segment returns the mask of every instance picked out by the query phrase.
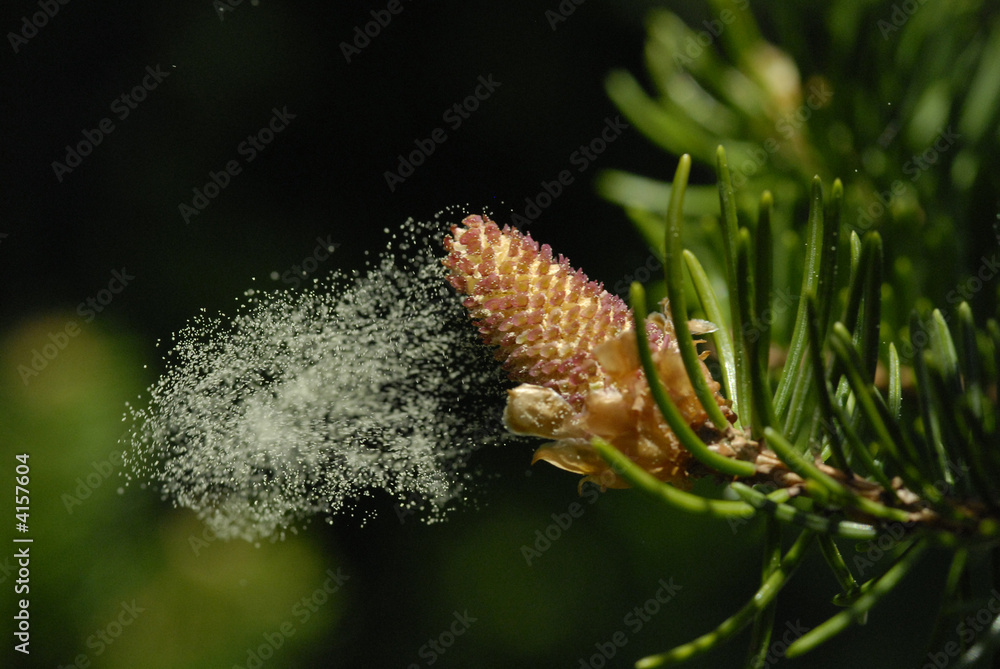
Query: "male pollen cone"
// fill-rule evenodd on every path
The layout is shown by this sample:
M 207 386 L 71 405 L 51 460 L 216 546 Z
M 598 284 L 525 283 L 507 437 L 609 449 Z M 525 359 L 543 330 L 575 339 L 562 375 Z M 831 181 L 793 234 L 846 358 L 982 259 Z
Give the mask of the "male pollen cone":
M 652 398 L 638 358 L 630 308 L 572 266 L 564 256 L 554 258 L 549 245 L 540 245 L 529 236 L 507 226 L 501 230 L 489 217 L 467 216 L 445 240 L 449 284 L 466 296 L 463 302 L 486 344 L 493 345 L 511 379 L 522 384 L 510 391 L 504 419 L 509 431 L 556 440 L 539 448 L 534 458 L 586 476 L 580 483 L 591 480 L 605 487 L 627 487 L 627 483 L 615 474 L 589 444 L 593 435 L 603 437 L 660 480 L 686 485 L 690 455 L 667 426 Z M 697 431 L 709 420 L 692 390 L 676 346 L 672 322 L 660 314 L 652 314 L 645 326 L 660 377 L 682 414 Z M 714 389 L 717 403 L 728 410 L 727 403 L 702 363 L 702 371 Z

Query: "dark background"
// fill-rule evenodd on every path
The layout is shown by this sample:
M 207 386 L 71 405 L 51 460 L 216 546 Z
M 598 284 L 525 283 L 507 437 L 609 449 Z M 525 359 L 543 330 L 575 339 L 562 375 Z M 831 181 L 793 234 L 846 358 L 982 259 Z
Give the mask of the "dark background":
M 263 666 L 430 666 L 420 647 L 447 629 L 457 611 L 478 619 L 433 666 L 578 666 L 623 627 L 623 615 L 653 596 L 662 578 L 682 586 L 678 594 L 606 666 L 623 666 L 712 629 L 750 596 L 758 579 L 759 529 L 669 517 L 637 494 L 611 492 L 592 505 L 576 496 L 574 477 L 543 465 L 528 469 L 532 444 L 485 454 L 475 501 L 441 525 L 399 520 L 388 497 L 366 503 L 381 513 L 365 524 L 351 516 L 314 524 L 293 539 L 263 546 L 208 541 L 194 516 L 135 486 L 117 495 L 119 469 L 113 461 L 124 405 L 158 376 L 163 350 L 155 347 L 200 311 L 231 311 L 246 288 L 284 287 L 278 276 L 313 252 L 319 235 L 340 245 L 318 272 L 359 270 L 405 219 L 427 220 L 451 204 L 504 219 L 534 198 L 617 113 L 603 92 L 602 79 L 613 66 L 642 73 L 643 17 L 654 2 L 585 2 L 553 30 L 545 16 L 558 2 L 409 2 L 349 64 L 340 49 L 386 2 L 242 2 L 220 20 L 210 1 L 104 3 L 72 1 L 17 51 L 3 43 L 0 273 L 2 481 L 14 467 L 13 453 L 30 452 L 33 476 L 32 655 L 13 655 L 8 633 L 0 651 L 15 666 L 69 666 L 81 652 L 97 667 L 247 667 L 248 652 L 290 620 L 296 630 Z M 669 179 L 676 162 L 627 130 L 532 223 L 531 233 L 610 286 L 632 272 L 649 256 L 619 208 L 601 201 L 590 186 L 599 169 L 614 167 Z M 915 666 L 941 583 L 932 563 L 872 615 L 872 622 L 794 666 Z M 832 614 L 832 579 L 810 562 L 777 613 L 779 636 L 785 621 L 813 626 Z M 239 160 L 243 171 L 188 224 L 177 209 L 230 160 Z M 383 174 L 440 126 L 449 138 L 392 193 Z M 73 319 L 82 329 L 38 377 L 25 384 L 17 369 Z M 576 501 L 587 511 L 530 567 L 520 551 Z M 116 128 L 60 183 L 51 166 L 107 116 Z M 348 584 L 303 623 L 292 614 L 294 603 L 323 585 L 327 568 L 349 573 Z M 267 124 L 275 107 L 296 116 L 250 164 L 238 153 L 238 144 Z M 456 131 L 442 120 L 443 112 L 472 93 L 482 75 L 502 84 Z M 148 65 L 171 73 L 122 121 L 110 110 L 112 101 L 141 82 Z M 115 269 L 136 277 L 92 322 L 83 323 L 77 306 L 106 287 Z M 145 610 L 105 647 L 88 644 L 132 599 Z M 64 496 L 109 460 L 116 469 L 80 505 L 67 508 Z M 692 666 L 739 666 L 745 637 Z M 37 4 L 8 2 L 0 27 L 13 32 Z M 9 632 L 13 576 L 0 569 L 0 607 Z M 693 1 L 670 8 L 696 23 L 710 14 L 707 7 Z
M 133 3 L 83 12 L 68 4 L 18 52 L 5 71 L 5 142 L 7 243 L 14 261 L 3 263 L 4 317 L 9 322 L 39 306 L 71 306 L 107 281 L 109 268 L 125 264 L 138 278 L 126 297 L 129 320 L 152 336 L 169 332 L 190 315 L 192 301 L 213 310 L 246 288 L 249 277 L 291 265 L 312 250 L 315 235 L 331 233 L 345 264 L 356 266 L 363 251 L 380 245 L 383 230 L 411 217 L 424 220 L 448 205 L 462 204 L 470 211 L 523 212 L 524 201 L 569 165 L 570 154 L 599 134 L 607 116 L 617 113 L 602 91 L 602 79 L 613 65 L 640 69 L 645 3 L 596 3 L 580 8 L 553 32 L 545 17 L 546 5 L 495 3 L 407 3 L 349 64 L 340 50 L 384 3 L 349 3 L 327 8 L 265 2 L 255 8 L 245 1 L 219 21 L 210 3 Z M 541 236 L 597 276 L 622 261 L 580 232 L 601 230 L 612 247 L 635 250 L 632 236 L 617 210 L 595 199 L 588 185 L 600 167 L 654 165 L 664 175 L 674 168 L 633 133 L 626 133 L 536 221 Z M 234 158 L 245 168 L 204 212 L 185 223 L 177 207 Z M 391 193 L 383 174 L 440 126 L 449 136 L 415 173 Z M 59 184 L 51 165 L 106 116 L 116 128 Z M 287 108 L 296 118 L 251 164 L 244 161 L 236 146 L 268 123 L 274 108 Z M 171 73 L 124 121 L 108 110 L 115 98 L 140 83 L 149 65 Z M 441 119 L 444 111 L 473 93 L 480 76 L 491 76 L 502 85 L 455 131 Z

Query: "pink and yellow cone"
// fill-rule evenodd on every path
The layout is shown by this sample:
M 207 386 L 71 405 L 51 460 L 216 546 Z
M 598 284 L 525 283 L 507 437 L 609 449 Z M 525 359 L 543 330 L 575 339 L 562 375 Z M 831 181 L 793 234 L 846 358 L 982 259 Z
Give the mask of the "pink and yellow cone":
M 511 379 L 522 384 L 510 391 L 503 419 L 511 432 L 554 440 L 537 449 L 533 461 L 544 460 L 563 469 L 585 475 L 583 482 L 592 481 L 606 487 L 628 487 L 590 445 L 593 436 L 604 438 L 659 480 L 687 486 L 690 455 L 667 425 L 652 398 L 638 356 L 631 311 L 621 299 L 608 293 L 561 257 L 554 258 L 549 245 L 540 245 L 529 236 L 507 226 L 501 229 L 488 217 L 468 216 L 444 241 L 449 255 L 443 260 L 451 286 L 466 296 L 463 302 L 486 344 L 493 345 Z M 673 326 L 668 317 L 655 313 L 647 320 L 646 330 L 660 377 L 681 413 L 696 432 L 712 427 L 694 393 L 676 346 Z M 728 413 L 726 400 L 702 363 L 702 371 L 714 391 L 717 403 Z

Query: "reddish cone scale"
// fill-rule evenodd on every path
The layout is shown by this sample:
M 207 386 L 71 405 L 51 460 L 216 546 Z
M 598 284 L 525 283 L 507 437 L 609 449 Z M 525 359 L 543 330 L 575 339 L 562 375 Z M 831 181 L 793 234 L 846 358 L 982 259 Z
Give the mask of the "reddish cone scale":
M 448 280 L 455 289 L 468 296 L 463 302 L 487 344 L 498 346 L 497 352 L 512 380 L 544 386 L 556 391 L 574 406 L 580 405 L 591 384 L 603 381 L 603 375 L 593 356 L 593 348 L 632 327 L 631 312 L 621 299 L 604 291 L 602 285 L 588 280 L 582 271 L 572 269 L 565 257 L 554 258 L 550 246 L 537 244 L 531 237 L 507 226 L 502 230 L 489 218 L 470 216 L 461 221 L 463 227 L 455 226 L 444 244 L 449 253 L 443 264 L 451 271 Z M 655 349 L 663 345 L 661 332 L 650 328 L 649 333 Z
M 501 229 L 487 217 L 469 216 L 445 238 L 447 278 L 455 289 L 468 297 L 462 301 L 486 343 L 494 346 L 511 379 L 522 384 L 511 391 L 503 420 L 512 432 L 557 440 L 541 447 L 534 456 L 608 487 L 627 486 L 589 446 L 592 436 L 602 436 L 659 479 L 685 484 L 689 455 L 666 425 L 651 397 L 638 357 L 630 310 L 620 298 L 610 295 L 561 256 L 555 259 L 548 245 L 540 245 L 529 236 L 507 226 Z M 656 313 L 645 324 L 659 374 L 682 414 L 696 430 L 706 424 L 707 416 L 694 395 L 676 347 L 672 322 Z M 725 408 L 726 404 L 703 364 L 701 369 L 716 391 L 716 401 Z

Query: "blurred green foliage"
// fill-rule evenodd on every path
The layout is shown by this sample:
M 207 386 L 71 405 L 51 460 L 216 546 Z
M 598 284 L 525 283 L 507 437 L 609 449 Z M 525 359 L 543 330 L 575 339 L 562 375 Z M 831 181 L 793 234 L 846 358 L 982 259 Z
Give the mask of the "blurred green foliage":
M 31 453 L 33 655 L 25 661 L 6 644 L 0 651 L 2 666 L 70 666 L 81 655 L 101 667 L 239 667 L 286 622 L 296 629 L 265 667 L 427 665 L 418 650 L 463 608 L 479 619 L 437 666 L 575 666 L 620 628 L 624 614 L 650 597 L 658 579 L 674 577 L 682 589 L 674 602 L 634 636 L 615 664 L 683 642 L 713 627 L 756 588 L 761 525 L 755 522 L 735 532 L 727 524 L 655 513 L 640 495 L 610 491 L 530 567 L 521 552 L 578 498 L 566 474 L 539 468 L 524 476 L 532 447 L 483 462 L 502 478 L 477 480 L 486 503 L 435 526 L 399 522 L 385 499 L 378 519 L 363 527 L 352 517 L 269 545 L 211 541 L 196 518 L 171 508 L 153 491 L 123 486 L 115 460 L 123 410 L 155 378 L 160 354 L 150 342 L 201 307 L 220 308 L 246 288 L 249 276 L 298 261 L 318 232 L 353 242 L 356 257 L 384 226 L 414 211 L 415 191 L 386 204 L 381 172 L 400 148 L 438 123 L 440 109 L 481 72 L 528 72 L 543 85 L 510 84 L 514 101 L 448 147 L 476 149 L 421 173 L 434 186 L 433 207 L 474 193 L 485 202 L 513 166 L 537 161 L 560 167 L 580 136 L 535 155 L 555 123 L 585 134 L 606 110 L 584 107 L 548 114 L 554 98 L 597 82 L 565 46 L 574 34 L 588 36 L 612 19 L 629 30 L 654 2 L 600 4 L 591 0 L 552 36 L 540 5 L 501 9 L 503 30 L 486 35 L 471 6 L 398 22 L 349 71 L 335 45 L 366 11 L 317 22 L 313 9 L 275 2 L 241 6 L 218 27 L 209 2 L 186 14 L 156 2 L 157 13 L 133 24 L 131 7 L 109 33 L 105 14 L 66 9 L 18 58 L 34 67 L 25 78 L 45 83 L 46 96 L 33 89 L 45 131 L 25 144 L 16 167 L 44 172 L 46 197 L 32 198 L 30 226 L 50 202 L 90 203 L 75 212 L 77 228 L 62 238 L 68 214 L 60 209 L 46 232 L 3 241 L 4 262 L 34 243 L 40 268 L 13 288 L 20 312 L 8 316 L 0 344 L 0 471 L 12 471 L 15 453 Z M 998 176 L 985 167 L 996 153 L 997 22 L 988 2 L 927 2 L 895 32 L 879 30 L 900 2 L 841 2 L 813 6 L 755 2 L 752 22 L 738 4 L 672 3 L 649 14 L 648 75 L 613 72 L 607 83 L 615 102 L 640 111 L 629 119 L 671 153 L 689 152 L 705 164 L 723 142 L 737 171 L 748 165 L 740 211 L 752 215 L 764 187 L 777 195 L 775 285 L 796 285 L 809 177 L 844 178 L 851 226 L 898 181 L 905 189 L 872 224 L 884 233 L 890 273 L 887 319 L 897 331 L 918 293 L 940 305 L 992 241 Z M 787 661 L 788 666 L 889 666 L 906 648 L 908 665 L 920 662 L 918 643 L 931 627 L 921 609 L 939 592 L 940 555 L 887 603 L 896 614 L 857 630 L 827 658 Z M 146 65 L 162 58 L 184 66 L 163 91 L 110 139 L 54 198 L 46 163 L 78 128 L 107 114 L 106 103 Z M 289 141 L 261 160 L 195 225 L 178 231 L 177 201 L 232 155 L 235 145 L 287 99 L 302 105 L 301 148 Z M 145 270 L 126 320 L 105 316 L 88 325 L 27 385 L 18 371 L 77 315 L 51 305 L 47 274 L 66 273 L 57 304 L 77 302 L 123 255 Z M 638 223 L 667 206 L 667 185 L 615 172 L 601 179 L 601 193 L 628 206 Z M 710 266 L 718 198 L 714 185 L 688 191 L 689 245 Z M 828 582 L 804 582 L 782 602 L 778 618 L 815 622 L 832 614 Z M 914 181 L 904 168 L 950 124 L 960 139 Z M 294 609 L 340 568 L 351 578 L 304 622 Z M 688 57 L 686 46 L 726 9 L 747 20 Z M 131 601 L 144 610 L 108 646 L 99 641 Z M 509 133 L 490 142 L 501 162 L 494 172 L 473 140 L 477 132 Z M 741 659 L 740 648 L 723 648 L 697 667 L 730 666 Z M 415 116 L 402 80 L 433 91 Z M 0 570 L 5 606 L 13 600 L 10 564 L 2 556 Z M 433 22 L 464 39 L 447 43 L 421 30 Z M 482 70 L 440 73 L 427 63 L 444 61 Z M 85 53 L 88 39 L 112 46 L 114 55 Z M 520 175 L 525 193 L 552 170 Z M 580 198 L 588 211 L 595 205 L 581 188 L 559 202 Z M 362 264 L 346 250 L 337 267 Z M 676 69 L 670 55 L 685 55 L 692 63 Z M 374 132 L 379 125 L 401 127 L 396 135 Z M 3 638 L 11 640 L 12 620 L 4 615 Z M 793 307 L 775 329 L 787 333 Z M 611 223 L 600 220 L 601 249 Z M 525 48 L 517 29 L 538 42 Z M 454 58 L 477 50 L 488 59 Z M 663 175 L 677 162 L 664 155 Z
M 343 612 L 347 586 L 320 608 L 293 610 L 297 603 L 324 585 L 326 570 L 339 566 L 335 553 L 301 537 L 257 548 L 242 542 L 217 542 L 192 515 L 170 511 L 146 488 L 124 487 L 121 471 L 122 410 L 126 401 L 135 398 L 148 380 L 135 337 L 113 334 L 95 324 L 83 324 L 38 374 L 24 383 L 17 369 L 30 364 L 35 352 L 52 354 L 50 333 L 62 331 L 68 322 L 81 322 L 66 312 L 54 312 L 8 333 L 0 344 L 5 373 L 0 382 L 0 402 L 5 416 L 0 457 L 11 464 L 16 454 L 27 453 L 30 470 L 30 512 L 27 537 L 31 537 L 29 598 L 32 627 L 30 666 L 164 667 L 219 667 L 246 660 L 248 650 L 264 643 L 263 634 L 276 632 L 285 621 L 295 625 L 286 645 L 294 652 L 335 627 Z M 5 638 L 12 638 L 12 617 L 5 616 Z M 287 658 L 276 661 L 272 666 L 294 666 Z M 12 527 L 3 531 L 9 547 L 12 531 Z M 4 570 L 6 584 L 15 577 Z M 10 645 L 2 651 L 11 658 Z
M 980 294 L 982 282 L 968 287 L 965 280 L 979 271 L 998 244 L 994 228 L 1000 208 L 1000 176 L 989 166 L 1000 149 L 1000 20 L 992 2 L 905 2 L 751 3 L 740 0 L 714 0 L 696 11 L 654 9 L 647 18 L 646 75 L 614 70 L 605 81 L 608 93 L 632 124 L 658 146 L 674 156 L 689 152 L 697 163 L 713 167 L 717 145 L 726 146 L 742 217 L 755 218 L 760 193 L 769 189 L 775 196 L 775 286 L 798 285 L 809 180 L 817 174 L 827 183 L 841 177 L 845 187 L 844 223 L 859 232 L 878 230 L 886 241 L 885 319 L 890 339 L 905 335 L 911 307 L 952 306 L 969 299 L 979 315 L 993 312 L 993 290 Z M 603 172 L 597 185 L 603 196 L 624 206 L 655 249 L 658 215 L 665 212 L 669 184 L 617 170 Z M 719 216 L 715 185 L 690 188 L 686 214 L 693 220 L 688 245 L 711 263 L 714 226 L 698 227 L 698 218 Z M 778 323 L 779 341 L 788 323 L 787 313 Z
M 363 666 L 428 666 L 419 650 L 448 627 L 454 611 L 467 612 L 477 620 L 436 666 L 550 666 L 587 659 L 619 629 L 628 632 L 630 641 L 615 660 L 620 664 L 685 640 L 717 624 L 719 612 L 752 591 L 757 566 L 744 558 L 761 539 L 757 521 L 734 529 L 723 522 L 651 513 L 647 499 L 626 491 L 610 491 L 594 501 L 576 495 L 574 482 L 553 468 L 537 468 L 524 477 L 525 461 L 503 480 L 481 479 L 489 503 L 455 513 L 447 522 L 428 526 L 408 518 L 402 524 L 390 508 L 362 527 L 357 519 L 342 518 L 335 529 L 318 523 L 283 541 L 259 545 L 215 540 L 190 512 L 171 509 L 153 490 L 124 485 L 117 461 L 124 403 L 133 400 L 152 379 L 145 362 L 155 359 L 154 350 L 115 322 L 86 324 L 37 377 L 24 384 L 16 370 L 76 315 L 57 310 L 26 321 L 0 339 L 0 405 L 3 409 L 0 458 L 12 464 L 15 453 L 31 453 L 31 570 L 32 655 L 26 662 L 7 645 L 0 653 L 6 666 L 71 666 L 79 659 L 93 667 L 244 667 L 286 623 L 295 631 L 262 667 Z M 623 618 L 653 596 L 661 578 L 681 586 L 676 596 L 636 632 Z M 302 606 L 338 568 L 349 577 L 343 587 L 304 621 Z M 830 606 L 807 591 L 790 597 L 782 614 L 791 618 Z M 725 666 L 738 660 L 739 648 L 723 648 L 702 666 Z M 914 631 L 876 626 L 864 633 L 872 638 L 908 638 Z M 563 516 L 574 502 L 585 511 L 562 531 L 553 515 Z M 143 610 L 120 629 L 115 622 L 132 603 Z M 528 564 L 523 553 L 525 546 L 544 550 Z M 14 578 L 0 567 L 4 590 Z M 12 620 L 6 616 L 3 633 L 10 639 Z M 6 527 L 1 535 L 9 547 L 13 533 Z
M 704 282 L 696 291 L 703 307 L 722 327 L 714 336 L 727 392 L 745 428 L 806 482 L 807 509 L 822 512 L 804 526 L 836 536 L 828 523 L 846 506 L 815 492 L 825 487 L 846 501 L 852 496 L 812 467 L 813 458 L 874 482 L 897 508 L 874 506 L 867 533 L 901 520 L 901 510 L 948 519 L 908 533 L 891 569 L 860 586 L 828 537 L 822 551 L 845 591 L 841 599 L 847 610 L 826 620 L 789 647 L 790 656 L 806 652 L 866 618 L 869 607 L 898 584 L 928 544 L 946 545 L 955 551 L 927 657 L 953 636 L 958 612 L 982 609 L 986 599 L 968 584 L 991 571 L 982 564 L 992 553 L 992 583 L 997 583 L 997 478 L 1000 467 L 995 395 L 1000 326 L 988 317 L 994 309 L 1000 235 L 1000 184 L 989 163 L 1000 142 L 1000 21 L 991 3 L 828 3 L 822 10 L 790 4 L 767 6 L 754 13 L 746 0 L 712 0 L 708 15 L 654 10 L 647 21 L 646 82 L 621 69 L 606 78 L 607 92 L 626 118 L 658 147 L 681 158 L 673 184 L 618 170 L 602 172 L 597 190 L 624 208 L 648 244 L 668 266 L 666 291 L 675 323 L 688 319 L 680 237 L 696 254 L 685 259 L 696 283 L 696 256 L 703 260 L 714 289 L 731 307 L 723 310 Z M 754 620 L 748 668 L 767 655 L 774 615 L 764 594 L 786 576 L 779 540 L 768 535 L 760 594 L 710 634 L 638 663 L 652 668 L 703 653 Z M 594 442 L 604 456 L 635 475 L 626 478 L 674 510 L 702 508 L 695 498 L 682 500 L 606 445 Z M 744 502 L 787 523 L 796 520 L 791 506 L 781 511 L 784 484 L 768 487 L 765 463 L 761 491 L 777 495 L 769 507 L 762 493 L 737 482 L 730 487 Z M 962 667 L 989 657 L 1000 641 L 995 624 L 991 632 L 962 640 Z M 717 170 L 718 186 L 692 186 L 686 216 L 680 212 L 692 158 Z M 646 299 L 641 286 L 633 284 L 633 309 L 643 314 Z M 892 493 L 890 480 L 905 482 L 907 503 Z M 673 428 L 695 456 L 705 445 L 685 439 L 679 425 Z M 831 197 L 824 199 L 822 184 L 836 178 Z M 795 565 L 798 543 L 783 559 Z M 781 289 L 798 293 L 789 299 L 775 299 Z M 701 380 L 697 365 L 689 364 L 689 377 Z M 900 364 L 911 365 L 904 385 Z

